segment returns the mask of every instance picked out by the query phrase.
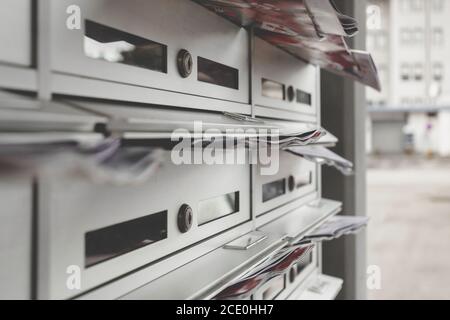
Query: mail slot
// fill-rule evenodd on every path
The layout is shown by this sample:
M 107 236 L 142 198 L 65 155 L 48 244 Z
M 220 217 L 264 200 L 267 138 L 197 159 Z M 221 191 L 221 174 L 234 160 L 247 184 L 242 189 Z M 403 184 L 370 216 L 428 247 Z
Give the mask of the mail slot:
M 305 120 L 312 119 L 317 115 L 318 69 L 313 65 L 304 63 L 278 48 L 277 48 L 258 38 L 255 38 L 254 63 L 254 82 L 253 86 L 256 109 L 256 115 L 264 117 L 291 119 L 294 114 L 296 118 L 301 120 L 303 115 Z
M 92 79 L 104 80 L 116 84 L 134 85 L 140 88 L 157 89 L 159 94 L 165 93 L 170 94 L 176 93 L 192 96 L 211 98 L 247 104 L 249 100 L 248 71 L 248 36 L 246 31 L 216 15 L 190 0 L 152 0 L 148 1 L 136 0 L 125 1 L 119 0 L 51 0 L 52 33 L 52 70 L 59 75 L 88 77 Z M 81 25 L 79 29 L 66 27 L 67 14 L 66 10 L 75 6 L 81 9 Z M 65 88 L 63 93 L 69 93 L 70 89 Z
M 154 174 L 145 181 L 123 185 L 93 182 L 89 179 L 64 173 L 55 176 L 41 175 L 38 186 L 39 193 L 40 225 L 47 230 L 40 247 L 40 261 L 48 275 L 40 277 L 41 298 L 69 298 L 103 284 L 140 268 L 156 262 L 200 242 L 231 229 L 250 220 L 250 180 L 241 178 L 250 176 L 250 165 L 175 165 L 171 161 L 169 152 L 163 152 L 164 160 Z M 68 269 L 72 266 L 80 268 L 82 283 L 81 290 L 69 290 L 66 285 Z
M 264 175 L 259 165 L 254 167 L 254 208 L 256 217 L 262 217 L 266 215 L 276 215 L 276 213 L 270 211 L 308 196 L 314 196 L 317 191 L 317 165 L 313 163 L 287 153 L 282 151 L 279 155 L 279 171 L 274 175 Z
M 9 64 L 28 67 L 32 64 L 32 38 L 31 34 L 32 26 L 32 0 L 2 0 L 1 4 L 3 8 L 0 11 L 0 42 L 2 43 L 2 47 L 0 51 L 0 63 L 4 63 Z

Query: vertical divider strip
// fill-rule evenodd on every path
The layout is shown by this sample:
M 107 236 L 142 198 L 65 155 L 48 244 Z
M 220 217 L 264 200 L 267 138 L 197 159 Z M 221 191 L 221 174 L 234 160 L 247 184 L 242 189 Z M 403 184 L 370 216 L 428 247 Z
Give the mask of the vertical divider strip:
M 253 87 L 254 83 L 254 65 L 253 61 L 254 57 L 254 27 L 250 26 L 248 30 L 248 38 L 249 36 L 248 43 L 249 43 L 248 47 L 249 53 L 248 51 L 249 71 L 249 103 L 251 107 L 251 117 L 255 119 L 254 95 L 253 97 L 254 91 Z M 256 216 L 254 208 L 254 202 L 255 198 L 253 185 L 254 181 L 254 177 L 256 168 L 256 165 L 250 163 L 250 211 L 253 224 L 252 229 L 254 232 L 256 229 Z M 254 151 L 249 150 L 249 163 L 252 154 L 250 153 Z
M 33 301 L 38 299 L 38 258 L 39 254 L 38 247 L 39 249 L 38 238 L 38 190 L 38 182 L 36 178 L 33 178 L 31 182 L 32 197 L 31 218 L 31 255 L 31 271 L 30 269 L 31 277 L 31 282 L 30 297 Z
M 37 31 L 36 33 L 37 41 L 35 50 L 38 76 L 38 99 L 49 101 L 52 97 L 51 70 L 51 63 L 50 58 L 51 54 L 51 9 L 50 0 L 39 0 L 36 5 L 37 5 L 36 11 L 37 11 L 36 23 Z M 66 26 L 58 26 L 62 28 Z

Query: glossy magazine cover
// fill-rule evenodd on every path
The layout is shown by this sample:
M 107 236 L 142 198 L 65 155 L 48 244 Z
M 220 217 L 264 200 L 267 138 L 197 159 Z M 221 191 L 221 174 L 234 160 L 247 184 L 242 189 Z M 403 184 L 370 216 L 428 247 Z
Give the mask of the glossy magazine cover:
M 377 90 L 381 89 L 379 78 L 375 63 L 369 53 L 349 49 L 344 38 L 354 36 L 359 29 L 354 19 L 339 12 L 333 2 L 328 0 L 199 0 L 195 1 L 222 16 L 243 27 L 253 27 L 256 35 L 297 57 L 335 73 L 356 80 Z

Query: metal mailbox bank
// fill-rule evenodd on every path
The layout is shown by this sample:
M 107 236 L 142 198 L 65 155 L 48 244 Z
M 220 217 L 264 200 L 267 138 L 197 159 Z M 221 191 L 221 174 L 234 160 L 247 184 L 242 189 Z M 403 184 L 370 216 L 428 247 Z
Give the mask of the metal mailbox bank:
M 0 54 L 0 244 L 0 298 L 11 299 L 231 299 L 235 300 L 334 299 L 342 287 L 343 280 L 322 274 L 321 246 L 323 242 L 363 228 L 368 221 L 343 221 L 339 215 L 343 203 L 322 198 L 322 165 L 333 165 L 344 174 L 351 174 L 353 164 L 328 150 L 340 141 L 321 126 L 320 71 L 321 67 L 379 89 L 376 68 L 368 53 L 350 50 L 344 40 L 357 32 L 357 21 L 337 11 L 330 0 L 245 1 L 187 0 L 10 0 L 1 2 L 0 41 L 6 45 Z

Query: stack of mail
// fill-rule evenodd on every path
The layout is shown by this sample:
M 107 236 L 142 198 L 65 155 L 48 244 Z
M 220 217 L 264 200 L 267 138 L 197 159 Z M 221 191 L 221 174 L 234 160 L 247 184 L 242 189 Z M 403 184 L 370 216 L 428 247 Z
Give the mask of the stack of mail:
M 220 300 L 227 299 L 244 299 L 248 298 L 260 288 L 265 283 L 276 277 L 281 275 L 288 271 L 294 264 L 303 262 L 303 260 L 307 257 L 309 252 L 314 248 L 314 245 L 308 244 L 310 245 L 300 245 L 287 247 L 268 257 L 255 268 L 243 275 L 241 277 L 219 293 L 215 298 Z
M 303 60 L 319 66 L 337 74 L 356 80 L 377 90 L 381 90 L 381 85 L 376 65 L 368 52 L 350 49 L 347 43 L 346 38 L 355 36 L 358 32 L 358 24 L 355 19 L 340 12 L 332 0 L 279 0 L 275 1 L 259 0 L 194 0 L 209 9 L 243 27 L 252 27 L 256 35 L 273 45 L 278 47 Z
M 48 134 L 43 138 L 31 138 L 27 135 L 9 134 L 0 136 L 0 171 L 20 170 L 32 174 L 42 173 L 54 175 L 62 173 L 73 173 L 77 175 L 84 176 L 95 182 L 110 183 L 117 185 L 141 183 L 149 179 L 155 172 L 162 161 L 162 149 L 150 147 L 142 147 L 122 146 L 120 139 L 112 138 L 105 138 L 82 140 L 82 134 L 73 136 L 61 134 L 53 140 Z
M 297 244 L 305 244 L 313 242 L 317 242 L 326 241 L 337 239 L 345 235 L 351 234 L 355 234 L 363 228 L 367 226 L 369 219 L 368 217 L 356 216 L 335 216 L 326 221 L 326 222 L 300 240 Z
M 234 148 L 238 146 L 244 146 L 248 148 L 276 148 L 281 149 L 298 146 L 304 146 L 316 143 L 328 133 L 323 128 L 311 125 L 301 126 L 288 126 L 267 122 L 263 120 L 246 115 L 236 113 L 224 112 L 224 115 L 240 122 L 246 126 L 242 133 L 231 135 L 226 132 L 218 132 L 211 134 L 202 133 L 193 140 L 193 147 L 213 147 L 219 149 L 230 146 Z M 226 143 L 228 140 L 237 143 Z
M 289 147 L 284 149 L 284 150 L 319 164 L 324 164 L 335 167 L 337 169 L 345 175 L 349 175 L 353 174 L 353 163 L 345 159 L 326 148 L 322 146 L 301 146 L 299 147 Z
M 283 130 L 279 132 L 279 136 L 269 137 L 271 139 L 266 139 L 265 137 L 261 137 L 257 140 L 261 143 L 273 146 L 277 146 L 281 149 L 292 147 L 301 146 L 305 146 L 316 142 L 326 134 L 326 131 L 320 128 L 306 131 L 293 131 Z

